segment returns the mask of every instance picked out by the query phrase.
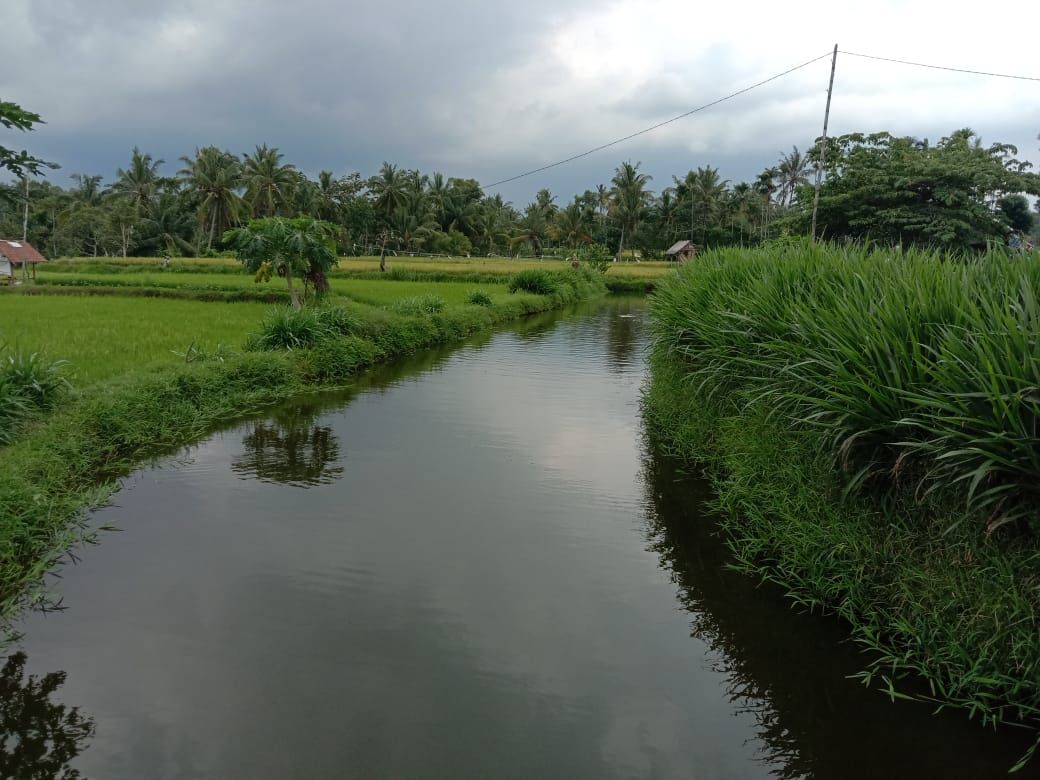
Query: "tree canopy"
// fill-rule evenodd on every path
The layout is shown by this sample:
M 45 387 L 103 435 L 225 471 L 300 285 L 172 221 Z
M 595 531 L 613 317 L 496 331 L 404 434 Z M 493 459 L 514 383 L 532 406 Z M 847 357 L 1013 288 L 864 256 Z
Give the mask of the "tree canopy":
M 825 157 L 826 178 L 821 189 L 818 220 L 821 235 L 832 238 L 845 237 L 868 239 L 890 244 L 910 244 L 962 248 L 1004 238 L 1010 226 L 997 206 L 1004 195 L 1025 192 L 1040 195 L 1040 177 L 1028 171 L 1031 164 L 1014 159 L 1018 149 L 1005 143 L 985 146 L 970 129 L 959 130 L 935 144 L 884 132 L 867 135 L 856 133 L 829 139 Z M 809 154 L 817 161 L 822 149 L 818 143 Z M 805 212 L 796 220 L 804 229 Z

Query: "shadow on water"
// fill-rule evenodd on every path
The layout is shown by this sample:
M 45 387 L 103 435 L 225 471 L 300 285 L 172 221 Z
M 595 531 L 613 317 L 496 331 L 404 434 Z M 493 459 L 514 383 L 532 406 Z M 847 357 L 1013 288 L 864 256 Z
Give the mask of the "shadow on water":
M 0 778 L 62 778 L 68 780 L 80 777 L 80 773 L 68 765 L 87 745 L 94 732 L 94 720 L 81 714 L 78 708 L 52 702 L 51 698 L 65 682 L 65 672 L 52 672 L 41 676 L 25 675 L 26 654 L 19 652 L 8 657 L 0 673 Z
M 869 689 L 851 678 L 870 660 L 850 642 L 847 629 L 839 620 L 794 611 L 780 591 L 730 568 L 731 558 L 706 507 L 711 495 L 706 479 L 686 472 L 675 460 L 653 452 L 653 443 L 643 465 L 648 507 L 648 542 L 677 587 L 677 596 L 691 617 L 691 635 L 705 642 L 714 652 L 713 668 L 725 677 L 727 695 L 737 711 L 752 715 L 761 743 L 758 756 L 778 778 L 995 778 L 1004 776 L 1013 763 L 1032 744 L 1025 733 L 1007 728 L 996 734 L 967 719 L 963 713 L 948 711 L 936 713 L 927 704 L 890 700 L 883 692 Z M 1039 769 L 1033 764 L 1014 777 L 1036 777 Z

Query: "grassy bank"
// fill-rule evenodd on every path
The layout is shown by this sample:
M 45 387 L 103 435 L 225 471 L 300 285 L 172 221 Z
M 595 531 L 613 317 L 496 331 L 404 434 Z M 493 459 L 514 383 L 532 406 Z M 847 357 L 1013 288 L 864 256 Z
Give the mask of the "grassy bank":
M 25 419 L 12 443 L 0 449 L 0 623 L 5 629 L 24 606 L 43 600 L 42 577 L 82 535 L 83 509 L 101 503 L 116 488 L 116 481 L 142 460 L 193 441 L 218 424 L 295 394 L 344 384 L 367 366 L 467 335 L 528 314 L 548 310 L 604 293 L 603 281 L 590 273 L 567 272 L 513 281 L 514 293 L 498 292 L 466 296 L 475 302 L 448 304 L 435 285 L 427 284 L 421 296 L 415 286 L 404 285 L 397 299 L 384 306 L 351 303 L 295 313 L 277 307 L 264 312 L 251 304 L 193 303 L 131 299 L 100 299 L 9 297 L 2 304 L 23 307 L 20 316 L 43 329 L 34 338 L 51 353 L 60 353 L 61 341 L 84 318 L 110 329 L 99 336 L 85 335 L 71 368 L 83 377 L 110 377 L 50 404 L 51 409 Z M 74 309 L 85 304 L 119 306 L 123 327 L 107 314 Z M 117 351 L 133 341 L 153 357 L 126 361 Z M 185 346 L 194 339 L 195 345 L 168 359 L 159 357 L 175 343 Z M 46 317 L 31 306 L 52 306 Z M 227 334 L 228 349 L 213 346 Z M 540 295 L 529 291 L 543 284 Z
M 874 651 L 866 679 L 948 705 L 962 706 L 984 721 L 1040 724 L 1040 549 L 1037 492 L 1040 481 L 1040 306 L 1040 259 L 996 255 L 970 261 L 924 253 L 900 254 L 799 245 L 708 254 L 659 286 L 651 305 L 655 336 L 651 381 L 644 403 L 649 425 L 676 453 L 706 465 L 715 482 L 725 535 L 742 566 L 783 586 L 802 605 L 836 612 L 848 621 L 856 639 Z

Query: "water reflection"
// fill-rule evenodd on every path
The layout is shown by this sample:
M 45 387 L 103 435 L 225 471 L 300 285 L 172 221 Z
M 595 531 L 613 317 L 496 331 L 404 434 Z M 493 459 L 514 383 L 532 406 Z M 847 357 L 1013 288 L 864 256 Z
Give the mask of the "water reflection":
M 279 408 L 265 419 L 247 423 L 242 441 L 242 453 L 232 460 L 229 468 L 241 478 L 302 487 L 329 484 L 343 475 L 339 442 L 331 427 L 316 423 L 321 408 L 313 405 L 295 404 Z
M 677 586 L 677 596 L 690 615 L 692 636 L 706 643 L 714 652 L 711 667 L 725 677 L 726 692 L 736 711 L 752 715 L 760 742 L 759 757 L 778 778 L 862 778 L 889 777 L 897 766 L 901 777 L 930 778 L 976 778 L 1001 776 L 1029 746 L 1028 736 L 1009 729 L 995 734 L 955 712 L 933 713 L 930 706 L 903 701 L 893 702 L 880 692 L 868 689 L 848 678 L 866 665 L 865 655 L 849 642 L 847 631 L 839 621 L 793 611 L 782 593 L 730 568 L 731 558 L 705 506 L 710 493 L 706 480 L 685 472 L 677 462 L 655 452 L 651 442 L 643 470 L 648 500 L 649 543 Z
M 77 770 L 70 768 L 69 764 L 83 750 L 94 733 L 94 721 L 80 713 L 79 708 L 53 702 L 51 698 L 65 682 L 65 672 L 52 672 L 39 677 L 25 674 L 27 656 L 21 651 L 7 658 L 0 675 L 0 778 L 59 778 L 70 780 L 81 776 Z
M 617 302 L 618 314 L 607 319 L 607 353 L 609 366 L 616 374 L 630 370 L 634 358 L 638 357 L 636 351 L 637 345 L 641 343 L 643 322 L 632 310 L 645 308 L 645 304 L 640 301 L 635 302 L 622 300 Z

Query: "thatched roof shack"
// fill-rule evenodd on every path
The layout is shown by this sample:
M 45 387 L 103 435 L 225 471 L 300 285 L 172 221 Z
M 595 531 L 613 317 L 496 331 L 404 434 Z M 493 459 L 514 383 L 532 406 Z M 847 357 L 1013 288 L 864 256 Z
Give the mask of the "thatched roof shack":
M 666 256 L 680 263 L 692 258 L 697 255 L 697 248 L 692 241 L 684 240 L 676 243 L 665 252 Z
M 32 245 L 25 241 L 7 240 L 0 239 L 0 281 L 5 281 L 9 284 L 14 284 L 16 273 L 20 267 L 23 271 L 28 267 L 32 267 L 32 275 L 35 280 L 36 264 L 46 262 L 46 258 L 35 249 Z

